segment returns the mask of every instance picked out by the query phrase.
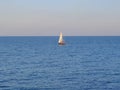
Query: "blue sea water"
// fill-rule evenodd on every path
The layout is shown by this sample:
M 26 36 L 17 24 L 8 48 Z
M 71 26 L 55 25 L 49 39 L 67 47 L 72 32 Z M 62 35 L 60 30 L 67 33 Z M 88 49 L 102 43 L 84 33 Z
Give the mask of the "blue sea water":
M 80 37 L 64 37 L 65 41 L 66 41 L 66 45 L 62 46 L 60 46 L 56 43 L 58 42 L 58 37 L 44 36 L 46 37 L 0 37 L 0 90 L 120 90 L 120 38 L 119 36 L 113 37 Z

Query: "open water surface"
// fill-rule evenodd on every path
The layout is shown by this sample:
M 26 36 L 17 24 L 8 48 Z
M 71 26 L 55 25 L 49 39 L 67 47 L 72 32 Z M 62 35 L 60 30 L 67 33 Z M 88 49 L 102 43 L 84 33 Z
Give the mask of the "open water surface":
M 0 37 L 0 90 L 120 90 L 120 38 L 119 36 L 113 37 L 64 37 L 66 44 L 65 46 L 60 46 L 56 43 L 58 42 L 58 37 L 52 36 L 54 37 L 47 36 L 45 37 Z

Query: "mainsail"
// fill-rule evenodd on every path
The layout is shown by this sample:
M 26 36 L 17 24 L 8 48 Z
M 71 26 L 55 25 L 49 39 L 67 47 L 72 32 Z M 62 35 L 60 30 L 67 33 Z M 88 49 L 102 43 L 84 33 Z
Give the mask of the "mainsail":
M 63 41 L 63 36 L 61 32 L 60 35 L 58 43 L 64 42 Z
M 64 45 L 65 43 L 63 39 L 63 36 L 61 32 L 60 34 L 58 44 L 60 45 Z

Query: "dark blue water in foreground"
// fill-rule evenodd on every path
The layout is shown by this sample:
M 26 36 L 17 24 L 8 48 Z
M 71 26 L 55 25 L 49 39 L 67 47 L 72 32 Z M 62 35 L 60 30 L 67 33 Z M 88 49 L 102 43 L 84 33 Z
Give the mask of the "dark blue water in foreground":
M 67 44 L 65 46 L 61 46 L 57 45 L 58 37 L 0 37 L 0 90 L 120 90 L 120 37 L 64 37 Z

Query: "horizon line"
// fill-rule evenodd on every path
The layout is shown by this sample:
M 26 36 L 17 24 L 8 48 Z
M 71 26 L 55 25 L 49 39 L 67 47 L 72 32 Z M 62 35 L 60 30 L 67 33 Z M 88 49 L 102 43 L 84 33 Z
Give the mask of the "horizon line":
M 0 37 L 58 37 L 60 35 L 0 35 Z M 63 35 L 63 37 L 71 37 L 69 36 L 78 37 L 108 37 L 113 36 L 118 37 L 118 35 Z

